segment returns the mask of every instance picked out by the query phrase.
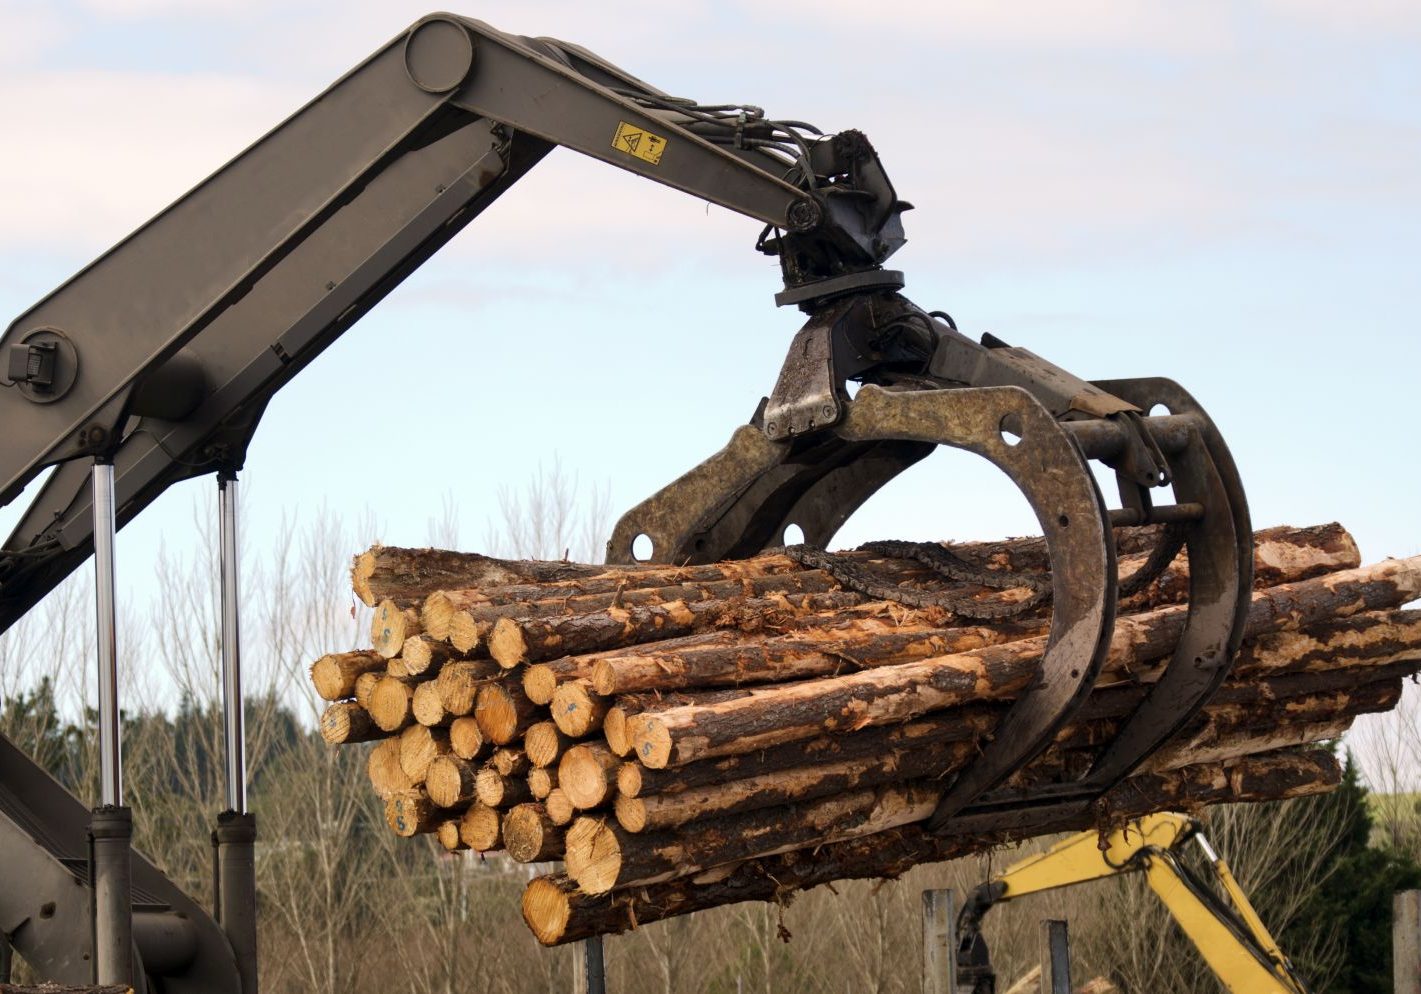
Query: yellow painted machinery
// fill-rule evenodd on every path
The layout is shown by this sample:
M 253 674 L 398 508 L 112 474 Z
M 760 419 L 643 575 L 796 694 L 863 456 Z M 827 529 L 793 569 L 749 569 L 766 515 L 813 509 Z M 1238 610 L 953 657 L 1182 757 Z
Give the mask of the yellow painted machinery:
M 1180 813 L 1161 813 L 1141 818 L 1104 837 L 1092 829 L 1067 838 L 1042 853 L 1023 859 L 981 886 L 971 895 L 958 919 L 958 987 L 962 994 L 995 994 L 995 978 L 981 924 L 986 912 L 997 904 L 1053 889 L 1132 872 L 1140 872 L 1229 994 L 1309 994 L 1309 989 L 1267 929 L 1227 865 L 1208 842 L 1198 821 Z M 1209 880 L 1181 860 L 1187 842 L 1197 842 L 1207 862 Z

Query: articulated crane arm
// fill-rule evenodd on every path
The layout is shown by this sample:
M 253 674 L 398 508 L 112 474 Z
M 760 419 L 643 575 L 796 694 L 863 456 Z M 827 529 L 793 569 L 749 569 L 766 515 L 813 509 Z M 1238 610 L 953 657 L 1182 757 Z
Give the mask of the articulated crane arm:
M 1162 813 L 1139 819 L 1102 839 L 1096 831 L 1086 831 L 1066 839 L 1042 853 L 1023 859 L 974 891 L 958 918 L 958 988 L 965 994 L 994 994 L 995 982 L 987 944 L 980 930 L 983 917 L 993 906 L 1036 893 L 1131 872 L 1140 872 L 1224 987 L 1232 994 L 1309 994 L 1309 990 L 1269 932 L 1222 858 L 1212 849 L 1196 820 L 1182 814 Z M 1181 849 L 1192 839 L 1200 845 L 1218 889 L 1210 886 L 1180 860 Z
M 88 466 L 95 457 L 114 461 L 120 527 L 175 481 L 237 468 L 270 396 L 558 144 L 752 217 L 782 233 L 764 246 L 782 258 L 788 289 L 870 272 L 903 243 L 899 202 L 868 141 L 855 131 L 822 140 L 806 126 L 768 121 L 756 107 L 704 107 L 668 96 L 573 44 L 504 34 L 478 21 L 439 13 L 420 21 L 262 139 L 15 321 L 2 339 L 11 388 L 0 392 L 0 506 L 9 504 L 44 467 L 58 466 L 0 552 L 0 632 L 88 556 L 92 542 Z

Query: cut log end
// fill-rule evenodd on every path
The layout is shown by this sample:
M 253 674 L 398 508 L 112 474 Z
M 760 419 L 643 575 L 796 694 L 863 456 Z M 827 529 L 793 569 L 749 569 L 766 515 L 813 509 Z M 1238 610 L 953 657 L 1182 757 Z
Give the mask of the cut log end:
M 319 723 L 321 735 L 326 742 L 334 745 L 359 743 L 384 738 L 388 734 L 374 723 L 367 711 L 355 702 L 336 702 L 327 707 L 321 716 Z
M 578 817 L 567 831 L 565 839 L 565 862 L 568 874 L 575 880 L 582 891 L 589 894 L 601 894 L 609 891 L 616 885 L 622 869 L 622 851 L 616 832 L 600 817 Z
M 522 914 L 526 924 L 540 943 L 546 946 L 559 945 L 574 912 L 570 893 L 552 877 L 536 877 L 525 888 L 521 903 Z
M 371 649 L 351 652 L 332 653 L 321 657 L 312 665 L 310 675 L 315 690 L 322 699 L 329 701 L 337 701 L 352 697 L 355 693 L 356 682 L 361 675 L 383 669 L 385 664 L 385 658 Z
M 554 692 L 551 707 L 551 714 L 558 729 L 571 738 L 583 738 L 600 730 L 610 705 L 610 700 L 593 693 L 588 682 L 583 680 L 575 680 L 560 684 Z
M 395 732 L 409 725 L 413 719 L 412 710 L 412 701 L 413 693 L 407 682 L 385 675 L 379 679 L 370 695 L 368 709 L 376 725 L 387 732 Z
M 647 822 L 645 800 L 638 798 L 619 794 L 614 801 L 614 812 L 620 826 L 631 833 L 639 833 L 645 830 Z
M 671 765 L 673 742 L 671 734 L 657 719 L 655 715 L 639 715 L 629 721 L 629 735 L 637 760 L 644 766 L 651 769 L 662 769 Z
M 488 639 L 489 652 L 492 658 L 506 669 L 512 669 L 528 661 L 528 647 L 521 628 L 517 622 L 510 618 L 500 618 L 494 625 Z
M 524 749 L 532 766 L 536 768 L 544 768 L 550 766 L 558 760 L 565 748 L 566 742 L 555 723 L 550 721 L 542 721 L 529 726 L 524 736 Z
M 475 851 L 486 852 L 498 849 L 502 843 L 501 832 L 501 816 L 499 811 L 476 802 L 465 813 L 459 823 L 460 836 L 463 842 Z
M 437 830 L 437 837 L 440 844 L 447 851 L 454 852 L 468 850 L 469 846 L 460 838 L 459 821 L 455 819 L 449 819 L 440 823 Z
M 552 667 L 544 662 L 526 667 L 523 673 L 523 688 L 530 700 L 541 706 L 549 705 L 558 684 L 558 678 Z
M 554 787 L 543 801 L 545 809 L 554 825 L 563 826 L 570 824 L 576 814 L 576 809 L 564 791 L 559 787 Z
M 600 807 L 612 794 L 615 772 L 620 760 L 604 745 L 595 743 L 583 743 L 569 748 L 560 761 L 558 768 L 558 783 L 574 806 L 582 811 Z
M 452 750 L 455 755 L 464 760 L 473 760 L 488 752 L 492 746 L 485 739 L 474 717 L 465 716 L 454 719 L 449 725 L 449 736 Z
M 406 640 L 422 630 L 417 611 L 401 609 L 393 600 L 386 599 L 381 601 L 376 608 L 371 623 L 372 648 L 378 653 L 388 659 L 399 656 Z
M 513 807 L 504 818 L 503 829 L 505 848 L 511 858 L 522 863 L 541 862 L 560 858 L 563 851 L 561 833 L 548 817 L 542 804 L 525 803 Z
M 471 763 L 452 755 L 444 755 L 436 758 L 430 763 L 425 778 L 425 789 L 434 805 L 444 808 L 454 808 L 474 800 L 476 796 L 477 770 Z

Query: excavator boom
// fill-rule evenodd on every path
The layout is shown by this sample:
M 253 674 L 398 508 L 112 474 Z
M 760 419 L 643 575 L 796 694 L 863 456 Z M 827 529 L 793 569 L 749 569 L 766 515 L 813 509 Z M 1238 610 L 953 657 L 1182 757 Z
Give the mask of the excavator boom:
M 988 947 L 981 930 L 983 917 L 993 906 L 1041 892 L 1139 871 L 1229 994 L 1309 994 L 1309 989 L 1293 968 L 1234 877 L 1203 836 L 1199 822 L 1177 813 L 1161 813 L 1138 819 L 1104 837 L 1092 829 L 1064 839 L 1043 852 L 1023 859 L 982 885 L 970 897 L 958 919 L 958 989 L 965 994 L 994 994 L 995 982 Z M 1191 839 L 1201 844 L 1217 888 L 1198 877 L 1181 859 L 1181 850 Z

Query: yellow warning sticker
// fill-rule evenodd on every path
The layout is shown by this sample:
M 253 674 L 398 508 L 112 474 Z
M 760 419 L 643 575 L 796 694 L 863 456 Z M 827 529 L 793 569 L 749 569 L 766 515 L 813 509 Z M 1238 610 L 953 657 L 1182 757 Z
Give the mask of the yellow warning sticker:
M 620 122 L 612 139 L 612 147 L 654 165 L 658 165 L 666 146 L 666 139 L 627 122 Z

